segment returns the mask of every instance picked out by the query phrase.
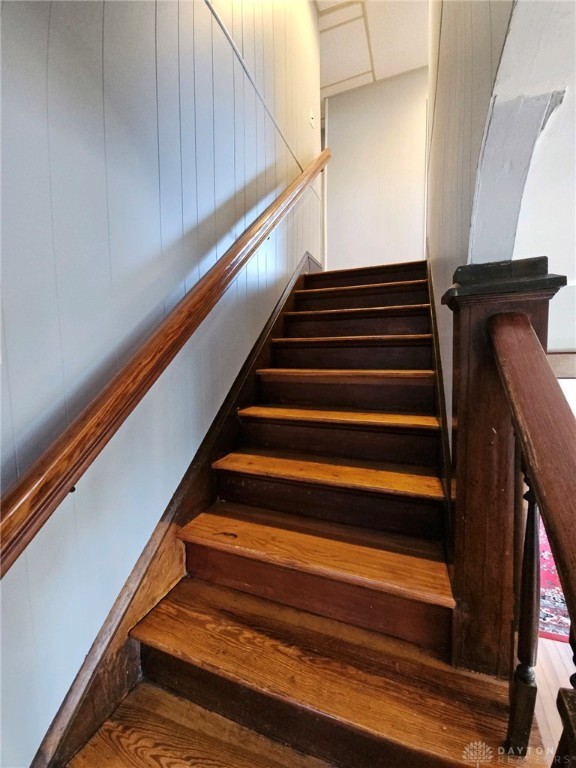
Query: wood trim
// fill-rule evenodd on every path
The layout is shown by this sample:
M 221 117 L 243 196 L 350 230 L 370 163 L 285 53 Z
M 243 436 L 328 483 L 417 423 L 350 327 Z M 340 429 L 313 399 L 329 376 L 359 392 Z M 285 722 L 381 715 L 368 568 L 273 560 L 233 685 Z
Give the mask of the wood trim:
M 569 379 L 576 378 L 576 352 L 548 352 L 547 355 L 549 363 L 557 379 Z
M 270 233 L 292 208 L 330 159 L 330 150 L 325 149 L 305 170 L 245 231 L 217 263 L 188 293 L 115 377 L 6 495 L 2 502 L 2 516 L 0 524 L 1 550 L 0 577 L 4 575 L 118 429 L 223 295 L 234 278 Z
M 430 260 L 427 259 L 427 269 L 430 298 L 430 311 L 431 315 L 436 379 L 435 412 L 440 425 L 441 435 L 441 452 L 440 475 L 445 495 L 446 521 L 446 551 L 450 572 L 453 558 L 453 527 L 454 509 L 453 494 L 451 488 L 451 477 L 452 471 L 449 438 L 449 425 L 447 414 L 442 363 L 441 355 L 432 269 Z
M 453 432 L 454 477 L 456 492 L 454 531 L 453 587 L 457 604 L 454 616 L 453 661 L 455 665 L 503 678 L 509 678 L 513 661 L 514 583 L 514 522 L 516 475 L 514 434 L 507 400 L 490 346 L 488 323 L 490 317 L 501 312 L 520 312 L 528 314 L 539 337 L 546 343 L 549 300 L 565 282 L 565 277 L 547 274 L 547 259 L 540 258 L 460 267 L 454 274 L 454 284 L 441 300 L 454 311 Z
M 178 536 L 180 528 L 215 501 L 216 493 L 211 464 L 218 457 L 237 446 L 239 423 L 236 415 L 238 408 L 251 403 L 256 386 L 256 370 L 270 355 L 270 340 L 282 320 L 283 310 L 291 304 L 291 294 L 306 273 L 320 271 L 323 267 L 307 252 L 300 262 L 239 374 L 191 464 L 99 633 L 35 757 L 30 768 L 54 768 L 65 765 L 75 752 L 85 743 L 112 712 L 140 677 L 140 660 L 136 644 L 127 636 L 130 630 L 186 574 L 184 546 Z
M 497 365 L 510 407 L 516 432 L 521 445 L 526 465 L 544 522 L 572 620 L 576 620 L 576 530 L 573 517 L 573 502 L 576 497 L 576 420 L 547 361 L 545 353 L 527 315 L 520 313 L 501 313 L 490 318 L 488 326 Z

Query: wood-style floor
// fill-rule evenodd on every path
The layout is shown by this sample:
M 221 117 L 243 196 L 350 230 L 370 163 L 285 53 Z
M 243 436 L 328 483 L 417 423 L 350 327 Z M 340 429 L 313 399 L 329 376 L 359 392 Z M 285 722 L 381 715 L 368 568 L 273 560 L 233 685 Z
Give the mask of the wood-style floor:
M 536 706 L 536 717 L 544 746 L 548 750 L 556 749 L 562 731 L 562 727 L 556 704 L 556 699 L 559 688 L 570 688 L 569 678 L 576 671 L 572 659 L 572 653 L 570 644 L 547 639 L 540 638 L 538 652 L 538 660 L 536 671 L 538 690 L 538 696 Z

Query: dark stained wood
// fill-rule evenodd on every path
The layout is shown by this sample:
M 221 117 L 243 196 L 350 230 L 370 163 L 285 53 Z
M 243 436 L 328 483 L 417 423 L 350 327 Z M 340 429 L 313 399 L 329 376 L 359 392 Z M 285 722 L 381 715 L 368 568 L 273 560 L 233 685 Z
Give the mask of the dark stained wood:
M 538 527 L 539 516 L 532 491 L 528 489 L 525 497 L 528 502 L 524 543 L 520 591 L 518 605 L 518 633 L 517 652 L 518 664 L 514 672 L 511 690 L 511 707 L 506 744 L 507 749 L 512 749 L 515 754 L 525 754 L 529 744 L 537 693 L 535 670 L 537 654 L 540 612 L 540 553 Z
M 452 608 L 454 604 L 441 543 L 354 529 L 342 530 L 340 526 L 227 503 L 220 503 L 203 513 L 181 531 L 180 535 L 187 544 L 195 544 L 260 560 L 279 566 L 324 576 L 335 581 L 350 583 L 370 589 Z
M 83 744 L 114 709 L 137 679 L 140 672 L 139 655 L 134 656 L 134 643 L 128 639 L 128 632 L 135 623 L 152 608 L 185 573 L 184 550 L 177 533 L 180 525 L 186 524 L 197 514 L 212 504 L 216 497 L 216 485 L 211 465 L 215 458 L 234 448 L 238 441 L 237 409 L 255 397 L 256 368 L 270 359 L 270 338 L 282 324 L 281 314 L 284 308 L 291 306 L 290 297 L 293 287 L 303 280 L 303 272 L 316 270 L 320 266 L 308 255 L 304 255 L 247 359 L 169 505 L 95 642 L 42 743 L 33 763 L 33 768 L 61 765 Z
M 434 412 L 435 375 L 433 371 L 324 370 L 320 369 L 289 369 L 269 368 L 259 370 L 261 401 L 266 403 L 300 405 L 304 406 L 345 407 L 380 410 L 390 412 L 429 414 Z
M 238 415 L 241 421 L 244 444 L 249 447 L 287 450 L 353 458 L 436 467 L 439 461 L 440 433 L 437 419 L 432 416 L 416 416 L 409 414 L 389 414 L 376 412 L 346 411 L 253 406 L 240 411 Z
M 285 407 L 260 406 L 256 405 L 241 410 L 238 414 L 241 419 L 248 420 L 269 420 L 315 424 L 320 423 L 344 425 L 367 428 L 398 428 L 416 431 L 424 430 L 433 433 L 439 433 L 439 420 L 434 416 L 425 415 L 388 413 L 377 411 L 315 409 L 311 408 L 302 409 Z
M 202 709 L 190 701 L 149 683 L 142 683 L 127 697 L 94 737 L 69 763 L 70 768 L 102 768 L 106 766 L 131 766 L 135 768 L 149 768 L 153 765 L 186 768 L 308 768 L 331 768 L 328 764 L 310 756 L 303 755 L 220 716 Z
M 566 599 L 568 610 L 572 620 L 576 619 L 576 531 L 573 502 L 576 497 L 576 420 L 547 361 L 545 352 L 527 315 L 522 313 L 499 313 L 490 320 L 489 327 L 497 363 L 505 388 L 526 465 L 544 522 Z
M 390 496 L 399 496 L 436 501 L 443 500 L 443 492 L 437 476 L 427 471 L 413 467 L 409 469 L 393 464 L 353 461 L 346 462 L 326 459 L 321 456 L 290 454 L 283 452 L 253 451 L 242 450 L 228 455 L 215 462 L 213 466 L 216 470 L 298 481 L 304 483 L 323 485 L 354 490 L 363 490 Z
M 312 612 L 416 642 L 420 645 L 437 649 L 446 649 L 450 631 L 450 612 L 454 605 L 442 548 L 439 543 L 351 528 L 343 531 L 340 526 L 228 503 L 220 502 L 182 530 L 181 535 L 187 546 L 189 574 Z
M 289 337 L 378 335 L 430 333 L 430 306 L 426 304 L 395 307 L 369 308 L 299 312 L 285 313 L 285 335 Z
M 323 368 L 358 369 L 362 368 L 408 370 L 431 369 L 433 364 L 431 338 L 428 334 L 413 335 L 336 337 L 312 338 L 292 338 L 274 339 L 272 343 L 274 364 L 281 368 Z
M 345 463 L 335 458 L 331 461 L 308 455 L 305 460 L 286 454 L 264 455 L 260 453 L 240 453 L 230 454 L 214 464 L 218 472 L 219 498 L 340 523 L 428 538 L 441 538 L 443 531 L 443 492 L 437 477 L 425 470 L 414 467 L 388 466 L 370 466 L 348 459 Z
M 487 283 L 484 279 L 467 283 L 464 267 L 458 271 L 459 282 L 442 298 L 454 312 L 454 422 L 453 443 L 456 495 L 454 527 L 454 570 L 453 585 L 458 605 L 455 612 L 453 656 L 455 664 L 505 678 L 509 677 L 513 663 L 514 573 L 514 518 L 515 462 L 514 437 L 509 407 L 491 349 L 488 332 L 488 319 L 497 312 L 528 312 L 539 335 L 545 339 L 547 331 L 548 301 L 555 291 L 547 277 L 522 278 L 520 286 L 517 281 L 522 266 L 517 261 L 511 282 Z M 481 278 L 487 273 L 481 269 Z
M 576 691 L 567 689 L 560 689 L 558 693 L 557 704 L 562 722 L 563 728 L 562 736 L 554 759 L 553 765 L 565 765 L 574 768 L 576 765 Z
M 451 625 L 451 609 L 415 599 L 411 600 L 388 592 L 371 590 L 359 584 L 331 579 L 326 576 L 288 568 L 218 550 L 192 544 L 187 547 L 189 572 L 209 581 L 233 588 L 352 625 L 369 629 L 413 642 L 422 647 L 444 652 L 449 648 Z
M 302 750 L 356 768 L 378 765 L 419 766 L 461 766 L 463 745 L 482 740 L 496 749 L 503 739 L 506 708 L 505 689 L 485 678 L 472 678 L 411 647 L 390 638 L 224 588 L 189 581 L 183 583 L 133 630 L 143 646 L 143 668 L 149 677 L 184 694 L 204 706 Z M 171 651 L 178 647 L 177 658 Z
M 296 307 L 298 311 L 307 310 L 315 310 L 395 306 L 405 304 L 429 303 L 428 286 L 427 280 L 406 281 L 391 283 L 360 285 L 349 287 L 342 287 L 301 290 L 296 293 Z
M 6 572 L 150 388 L 223 295 L 234 278 L 274 228 L 293 207 L 312 181 L 326 165 L 330 157 L 330 150 L 325 150 L 245 231 L 210 271 L 195 285 L 113 380 L 6 495 L 2 502 L 0 575 Z
M 305 288 L 338 287 L 342 286 L 363 285 L 370 283 L 396 282 L 401 281 L 422 279 L 426 278 L 427 261 L 423 260 L 418 261 L 393 263 L 352 269 L 334 270 L 307 276 L 305 282 Z
M 350 489 L 315 485 L 305 485 L 296 481 L 220 472 L 218 480 L 220 497 L 227 500 L 276 510 L 327 521 L 431 539 L 441 539 L 443 535 L 443 510 L 440 502 L 395 496 L 387 496 Z
M 453 561 L 454 498 L 455 494 L 452 488 L 452 470 L 449 422 L 447 416 L 444 377 L 440 347 L 440 338 L 438 330 L 436 292 L 430 263 L 427 259 L 427 272 L 429 288 L 431 315 L 431 325 L 434 354 L 434 365 L 436 376 L 434 411 L 440 426 L 440 460 L 438 464 L 438 470 L 445 492 L 445 541 L 447 561 L 450 565 Z

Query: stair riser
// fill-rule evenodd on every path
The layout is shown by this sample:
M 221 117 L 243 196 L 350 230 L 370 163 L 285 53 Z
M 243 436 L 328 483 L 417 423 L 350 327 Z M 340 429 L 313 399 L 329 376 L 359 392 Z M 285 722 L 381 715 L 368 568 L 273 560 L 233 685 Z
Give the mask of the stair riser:
M 365 492 L 306 483 L 307 484 L 223 471 L 217 472 L 219 497 L 222 499 L 318 519 L 425 538 L 438 539 L 442 537 L 442 506 L 440 502 L 423 501 L 397 496 L 384 496 L 378 493 Z
M 386 765 L 407 768 L 452 768 L 458 764 L 449 760 L 439 760 L 384 739 L 378 739 L 297 704 L 292 701 L 269 696 L 152 648 L 142 645 L 142 669 L 146 677 L 186 697 L 197 704 L 301 751 L 329 761 L 343 768 L 373 768 Z
M 377 291 L 368 293 L 360 292 L 353 292 L 340 295 L 324 295 L 300 293 L 296 295 L 295 306 L 296 311 L 338 309 L 347 308 L 361 308 L 395 306 L 400 305 L 429 303 L 429 297 L 427 287 L 402 290 Z
M 437 651 L 445 651 L 449 644 L 451 617 L 450 609 L 393 595 L 327 577 L 292 569 L 195 544 L 186 544 L 188 573 L 209 582 L 232 588 L 316 614 L 412 642 Z
M 426 279 L 427 275 L 426 264 L 416 266 L 410 265 L 399 265 L 392 267 L 376 268 L 368 270 L 354 271 L 339 274 L 327 272 L 322 272 L 306 275 L 304 283 L 306 288 L 317 288 L 340 287 L 356 285 L 365 285 L 373 283 L 399 282 Z
M 272 379 L 263 377 L 260 382 L 261 399 L 265 403 L 281 405 L 291 405 L 337 407 L 373 410 L 401 413 L 434 414 L 434 383 L 430 380 L 418 380 L 408 381 L 400 379 L 365 383 L 335 383 L 315 382 L 311 380 L 297 380 L 292 377 Z
M 242 427 L 244 444 L 248 446 L 271 449 L 289 450 L 364 460 L 371 460 L 421 466 L 438 466 L 440 457 L 438 432 L 432 431 L 380 429 L 366 430 L 332 426 L 287 424 L 283 422 L 256 422 L 244 421 Z
M 429 370 L 433 367 L 432 358 L 432 348 L 430 344 L 404 346 L 400 345 L 362 345 L 330 347 L 318 345 L 308 346 L 273 344 L 273 359 L 276 366 L 282 368 L 370 369 L 415 370 Z
M 429 312 L 421 315 L 401 315 L 388 317 L 347 318 L 329 319 L 298 319 L 290 317 L 285 318 L 285 335 L 292 338 L 370 335 L 389 335 L 431 333 L 431 325 Z

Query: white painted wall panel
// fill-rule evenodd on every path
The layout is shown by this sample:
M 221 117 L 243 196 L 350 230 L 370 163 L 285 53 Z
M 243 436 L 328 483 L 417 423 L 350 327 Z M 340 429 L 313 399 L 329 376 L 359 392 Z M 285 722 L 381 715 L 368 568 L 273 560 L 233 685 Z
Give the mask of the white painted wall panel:
M 50 436 L 62 430 L 66 424 L 65 391 L 61 330 L 59 322 L 45 323 L 45 317 L 58 317 L 59 310 L 56 265 L 54 256 L 48 127 L 46 63 L 47 59 L 50 6 L 13 3 L 2 8 L 2 58 L 14 66 L 2 68 L 2 104 L 24 103 L 28 109 L 9 111 L 3 108 L 2 121 L 2 259 L 4 346 L 3 363 L 8 369 L 6 380 L 9 384 L 13 427 L 17 442 L 8 449 L 16 454 L 20 469 L 36 460 L 50 442 Z M 15 476 L 4 476 L 4 483 L 13 483 Z M 39 386 L 38 371 L 43 371 L 44 381 Z M 5 286 L 18 286 L 18 291 L 7 291 Z
M 179 4 L 170 0 L 164 0 L 156 6 L 156 39 L 157 63 L 156 67 L 159 175 L 161 248 L 162 252 L 161 267 L 162 275 L 168 284 L 168 294 L 164 303 L 166 312 L 172 308 L 176 300 L 183 295 L 184 280 L 190 270 L 186 252 L 183 225 L 183 197 L 181 100 L 179 74 L 180 66 L 179 55 Z
M 424 219 L 427 69 L 421 69 L 334 96 L 330 98 L 327 122 L 327 142 L 334 156 L 328 169 L 327 218 L 327 236 L 328 268 L 334 269 L 419 259 L 424 258 Z
M 430 80 L 433 85 L 432 104 L 433 110 L 429 117 L 430 132 L 428 158 L 427 227 L 427 247 L 433 279 L 448 419 L 452 409 L 452 312 L 440 303 L 442 294 L 450 287 L 455 269 L 467 262 L 468 246 L 476 172 L 481 143 L 492 90 L 512 8 L 512 0 L 446 0 L 440 3 L 433 2 L 431 16 L 433 26 L 430 43 Z
M 144 337 L 266 204 L 320 151 L 319 125 L 311 128 L 307 119 L 310 102 L 318 103 L 318 55 L 316 22 L 306 0 L 269 4 L 217 0 L 224 32 L 203 1 L 88 3 L 8 3 L 2 10 L 3 262 L 2 470 L 5 487 L 29 465 Z M 221 302 L 104 450 L 2 582 L 3 654 L 2 768 L 28 766 L 92 642 L 206 432 L 293 269 L 307 250 L 319 258 L 321 201 L 312 190 L 236 279 Z M 287 34 L 307 40 L 290 80 L 286 71 Z M 242 41 L 245 22 L 248 62 L 239 60 L 226 34 Z
M 198 226 L 197 248 L 200 262 L 200 275 L 203 276 L 216 261 L 216 245 L 217 239 L 216 226 L 215 180 L 214 115 L 213 47 L 212 40 L 212 16 L 204 3 L 194 2 L 194 62 L 196 117 L 195 133 L 196 143 L 196 167 Z

